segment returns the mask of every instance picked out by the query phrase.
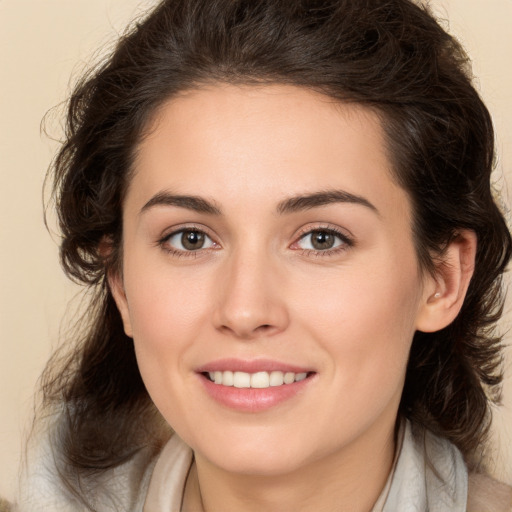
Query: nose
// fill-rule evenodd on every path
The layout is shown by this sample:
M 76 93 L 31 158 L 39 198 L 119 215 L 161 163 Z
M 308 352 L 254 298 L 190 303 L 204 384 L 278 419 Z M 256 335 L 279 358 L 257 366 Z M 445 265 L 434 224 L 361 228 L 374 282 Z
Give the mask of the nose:
M 214 314 L 214 322 L 217 329 L 225 333 L 240 339 L 252 339 L 264 336 L 271 336 L 285 330 L 289 323 L 289 314 L 286 306 L 283 282 L 283 274 L 280 270 L 277 262 L 272 263 L 271 258 L 261 254 L 245 252 L 238 254 L 234 254 L 224 262 L 223 270 L 219 274 L 217 302 Z

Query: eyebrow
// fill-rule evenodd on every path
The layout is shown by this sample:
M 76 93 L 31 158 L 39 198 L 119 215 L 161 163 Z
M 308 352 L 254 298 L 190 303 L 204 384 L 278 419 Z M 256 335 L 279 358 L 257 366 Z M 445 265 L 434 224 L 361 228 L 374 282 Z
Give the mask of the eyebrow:
M 221 213 L 220 209 L 212 202 L 200 197 L 189 195 L 176 195 L 165 191 L 158 193 L 149 200 L 141 209 L 140 213 L 143 213 L 149 209 L 156 206 L 174 206 L 183 208 L 202 213 L 214 215 L 220 215 Z
M 297 195 L 280 202 L 277 207 L 278 214 L 287 214 L 315 208 L 335 203 L 347 203 L 361 205 L 371 210 L 380 215 L 378 209 L 369 201 L 365 198 L 342 190 L 330 190 L 302 195 Z M 158 193 L 149 200 L 141 209 L 140 214 L 156 206 L 174 206 L 202 213 L 213 215 L 221 215 L 221 210 L 213 203 L 201 197 L 190 195 L 178 195 L 165 191 Z
M 368 208 L 380 216 L 380 214 L 377 208 L 369 201 L 365 198 L 342 190 L 329 190 L 310 194 L 294 196 L 281 202 L 277 208 L 278 213 L 283 214 L 298 212 L 335 203 L 347 203 L 360 205 Z

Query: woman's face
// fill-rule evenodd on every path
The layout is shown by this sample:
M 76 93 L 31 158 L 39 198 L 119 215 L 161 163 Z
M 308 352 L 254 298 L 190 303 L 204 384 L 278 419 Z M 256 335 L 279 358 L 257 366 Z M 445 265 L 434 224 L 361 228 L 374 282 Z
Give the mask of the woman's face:
M 160 108 L 138 149 L 133 176 L 124 204 L 123 276 L 111 281 L 129 335 L 133 337 L 140 371 L 152 399 L 170 425 L 196 451 L 196 456 L 228 471 L 255 474 L 283 473 L 317 461 L 376 447 L 389 440 L 396 418 L 412 338 L 428 294 L 420 275 L 411 232 L 411 209 L 407 194 L 393 180 L 377 115 L 362 107 L 336 104 L 322 95 L 292 86 L 237 87 L 222 85 L 193 90 L 171 100 Z

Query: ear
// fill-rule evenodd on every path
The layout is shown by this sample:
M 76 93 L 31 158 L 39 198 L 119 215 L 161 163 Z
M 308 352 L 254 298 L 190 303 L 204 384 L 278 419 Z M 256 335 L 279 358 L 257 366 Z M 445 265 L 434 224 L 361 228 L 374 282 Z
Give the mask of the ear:
M 133 337 L 133 334 L 130 317 L 128 304 L 125 291 L 122 277 L 118 271 L 110 270 L 107 277 L 110 290 L 120 313 L 123 323 L 125 334 L 130 337 Z
M 425 332 L 434 332 L 442 329 L 454 321 L 461 309 L 474 271 L 477 243 L 476 234 L 470 230 L 461 230 L 455 236 L 441 256 L 433 275 L 429 276 L 425 279 L 422 302 L 417 316 L 416 329 Z

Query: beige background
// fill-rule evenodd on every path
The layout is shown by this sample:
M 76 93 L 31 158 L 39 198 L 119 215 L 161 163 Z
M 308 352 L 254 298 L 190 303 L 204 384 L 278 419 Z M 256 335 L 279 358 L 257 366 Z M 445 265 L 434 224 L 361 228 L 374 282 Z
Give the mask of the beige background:
M 24 435 L 28 427 L 37 377 L 59 337 L 59 327 L 68 302 L 78 289 L 67 283 L 58 265 L 56 237 L 51 238 L 43 226 L 41 192 L 45 172 L 57 145 L 40 133 L 40 123 L 46 111 L 66 98 L 71 76 L 77 76 L 91 60 L 93 50 L 108 47 L 129 19 L 155 2 L 150 0 L 0 0 L 0 346 L 0 496 L 13 497 L 17 476 L 17 467 Z M 504 193 L 505 201 L 510 204 L 503 177 L 512 185 L 512 46 L 510 35 L 512 16 L 512 0 L 432 0 L 432 6 L 449 24 L 451 32 L 461 39 L 472 57 L 478 85 L 493 115 L 497 131 L 499 160 L 496 178 Z M 500 446 L 495 471 L 496 475 L 512 484 L 512 359 L 509 349 L 504 407 L 496 414 L 494 425 L 495 445 Z M 48 132 L 57 139 L 60 134 L 60 110 L 48 117 Z M 508 305 L 503 326 L 512 325 L 512 308 Z

